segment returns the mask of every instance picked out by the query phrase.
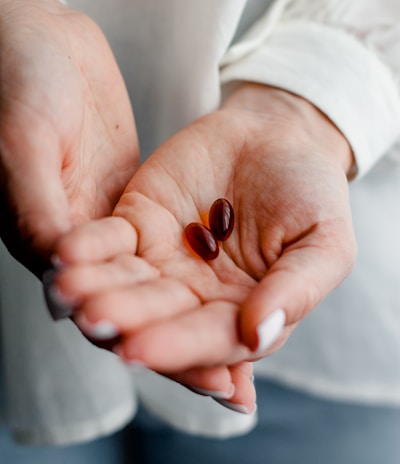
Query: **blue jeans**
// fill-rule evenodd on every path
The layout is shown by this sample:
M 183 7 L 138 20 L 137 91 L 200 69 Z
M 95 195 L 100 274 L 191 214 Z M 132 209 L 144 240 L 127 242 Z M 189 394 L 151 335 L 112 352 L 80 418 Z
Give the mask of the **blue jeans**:
M 324 400 L 282 386 L 272 382 L 257 382 L 259 423 L 258 427 L 246 436 L 224 440 L 216 440 L 193 437 L 173 430 L 143 410 L 128 427 L 112 436 L 81 445 L 57 448 L 47 447 L 26 447 L 13 444 L 5 427 L 0 426 L 0 464 L 173 464 L 269 464 L 400 464 L 400 408 L 370 407 Z
M 0 424 L 0 463 L 3 464 L 133 464 L 137 462 L 134 457 L 130 453 L 132 446 L 129 442 L 130 438 L 127 430 L 115 434 L 109 437 L 104 438 L 91 442 L 77 445 L 57 447 L 45 446 L 24 446 L 15 444 L 11 439 L 9 432 L 3 424 Z
M 138 447 L 136 453 L 139 464 L 267 464 L 400 464 L 400 408 L 369 407 L 325 400 L 283 387 L 275 383 L 262 381 L 257 383 L 259 423 L 258 427 L 246 436 L 225 440 L 211 440 L 192 437 L 173 431 L 143 411 L 131 425 Z

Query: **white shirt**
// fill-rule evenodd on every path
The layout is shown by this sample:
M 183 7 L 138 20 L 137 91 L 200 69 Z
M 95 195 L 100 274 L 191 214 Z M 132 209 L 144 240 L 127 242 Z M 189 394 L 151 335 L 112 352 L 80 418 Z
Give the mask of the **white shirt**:
M 249 80 L 281 87 L 309 99 L 334 122 L 347 138 L 356 156 L 358 175 L 351 185 L 351 198 L 359 255 L 355 270 L 342 286 L 330 295 L 298 328 L 280 352 L 257 364 L 257 373 L 321 395 L 348 400 L 400 405 L 400 247 L 397 242 L 400 232 L 400 148 L 395 145 L 400 133 L 400 3 L 395 0 L 366 1 L 320 0 L 203 0 L 198 2 L 183 0 L 70 0 L 70 4 L 85 11 L 101 25 L 111 44 L 126 80 L 135 112 L 142 152 L 146 157 L 165 139 L 198 117 L 217 108 L 222 97 L 236 81 Z M 254 425 L 255 419 L 226 410 L 209 399 L 199 397 L 152 373 L 136 373 L 134 382 L 124 366 L 111 354 L 96 349 L 88 344 L 68 320 L 53 324 L 44 307 L 39 283 L 3 251 L 0 263 L 2 316 L 6 376 L 9 398 L 10 421 L 16 438 L 28 442 L 69 443 L 108 433 L 129 420 L 135 409 L 135 397 L 139 397 L 155 412 L 176 427 L 196 433 L 224 436 L 244 432 Z

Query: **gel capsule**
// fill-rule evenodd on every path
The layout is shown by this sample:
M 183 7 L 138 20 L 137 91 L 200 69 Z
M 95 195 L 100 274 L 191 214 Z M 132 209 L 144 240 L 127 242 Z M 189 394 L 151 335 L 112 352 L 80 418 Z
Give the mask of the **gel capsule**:
M 219 253 L 219 247 L 218 243 L 213 235 L 209 229 L 202 224 L 198 223 L 190 223 L 185 229 L 185 235 L 187 240 L 193 251 L 197 253 L 202 258 L 207 261 L 215 259 Z
M 219 198 L 212 205 L 209 212 L 209 221 L 210 229 L 216 239 L 222 241 L 228 239 L 232 232 L 234 225 L 234 213 L 233 208 L 229 202 L 229 201 L 223 198 Z

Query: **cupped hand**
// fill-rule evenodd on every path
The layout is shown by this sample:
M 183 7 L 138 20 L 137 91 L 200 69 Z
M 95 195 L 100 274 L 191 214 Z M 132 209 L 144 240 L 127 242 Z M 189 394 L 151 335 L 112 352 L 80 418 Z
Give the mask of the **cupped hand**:
M 130 103 L 122 77 L 105 38 L 97 26 L 87 17 L 52 0 L 1 0 L 0 5 L 1 24 L 0 33 L 0 203 L 2 218 L 0 228 L 1 237 L 14 256 L 39 276 L 49 263 L 50 254 L 56 240 L 73 226 L 90 219 L 109 215 L 138 164 L 139 158 L 136 131 Z
M 105 326 L 121 334 L 122 340 L 117 352 L 128 362 L 140 363 L 160 372 L 173 375 L 193 368 L 231 365 L 269 355 L 284 343 L 293 329 L 351 270 L 355 255 L 355 248 L 345 171 L 350 167 L 352 157 L 349 146 L 336 127 L 309 103 L 284 91 L 249 84 L 242 87 L 221 109 L 196 121 L 163 144 L 135 174 L 114 210 L 113 217 L 87 224 L 73 231 L 58 243 L 55 253 L 65 266 L 55 279 L 58 296 L 76 305 L 76 322 L 92 336 Z M 229 200 L 235 213 L 235 225 L 231 236 L 221 244 L 218 258 L 206 262 L 192 251 L 184 239 L 184 228 L 192 221 L 207 223 L 207 213 L 214 200 L 222 197 Z

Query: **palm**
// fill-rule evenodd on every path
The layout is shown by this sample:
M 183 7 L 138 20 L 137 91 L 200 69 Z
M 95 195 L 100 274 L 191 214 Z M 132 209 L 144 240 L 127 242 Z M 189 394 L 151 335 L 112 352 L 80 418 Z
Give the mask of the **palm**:
M 26 264 L 35 268 L 30 255 L 43 257 L 49 253 L 54 239 L 72 224 L 109 214 L 138 163 L 138 149 L 134 121 L 124 84 L 110 50 L 99 29 L 86 17 L 70 10 L 45 8 L 38 2 L 20 9 L 11 9 L 3 25 L 1 54 L 2 68 L 1 122 L 2 162 L 7 176 L 10 180 L 4 191 L 12 210 L 7 212 L 13 216 L 1 233 L 10 249 Z M 42 186 L 39 193 L 31 184 Z M 12 226 L 20 228 L 16 235 Z
M 184 238 L 184 229 L 187 224 L 194 221 L 206 223 L 208 210 L 215 199 L 222 197 L 229 198 L 236 207 L 241 194 L 237 185 L 229 180 L 234 177 L 233 156 L 230 150 L 230 144 L 222 140 L 217 140 L 217 133 L 213 133 L 199 124 L 184 130 L 161 147 L 139 170 L 131 181 L 119 202 L 114 214 L 124 216 L 139 233 L 138 255 L 158 269 L 162 274 L 183 282 L 204 303 L 220 300 L 240 304 L 246 297 L 251 289 L 256 283 L 256 275 L 244 264 L 239 222 L 230 238 L 225 242 L 220 244 L 220 252 L 218 258 L 212 261 L 204 261 L 190 249 Z M 236 209 L 236 216 L 242 220 L 252 214 L 249 210 L 244 216 L 241 209 Z M 221 167 L 215 166 L 214 149 L 221 160 Z
M 305 246 L 319 248 L 318 238 L 325 227 L 335 222 L 345 223 L 349 218 L 348 212 L 342 205 L 347 194 L 346 179 L 324 160 L 318 164 L 309 155 L 303 156 L 301 146 L 294 156 L 298 159 L 293 163 L 293 154 L 287 155 L 282 143 L 276 145 L 274 128 L 271 123 L 272 135 L 266 135 L 265 125 L 257 134 L 253 126 L 246 127 L 239 115 L 229 115 L 217 113 L 206 117 L 185 129 L 168 141 L 141 167 L 128 186 L 114 213 L 125 217 L 139 233 L 138 254 L 165 274 L 184 282 L 204 303 L 217 300 L 230 301 L 237 305 L 242 303 L 256 284 L 283 254 Z M 230 239 L 221 244 L 221 252 L 216 260 L 206 262 L 191 252 L 183 238 L 184 227 L 191 221 L 206 222 L 209 208 L 213 201 L 224 196 L 232 202 L 236 215 L 236 225 Z M 325 189 L 319 187 L 318 178 L 324 179 Z M 254 141 L 249 141 L 249 131 L 252 131 Z
M 188 383 L 188 372 L 196 372 L 194 384 L 199 386 L 198 368 L 239 364 L 231 374 L 235 385 L 249 385 L 242 373 L 242 384 L 236 380 L 242 361 L 265 355 L 267 351 L 253 353 L 250 349 L 258 348 L 254 329 L 264 317 L 278 308 L 285 308 L 288 318 L 286 327 L 267 352 L 278 348 L 286 340 L 296 323 L 343 278 L 351 266 L 353 239 L 345 176 L 329 151 L 320 151 L 321 140 L 295 130 L 290 119 L 261 117 L 255 113 L 229 110 L 214 113 L 189 126 L 163 144 L 135 174 L 114 210 L 114 217 L 78 228 L 58 243 L 57 252 L 63 263 L 70 264 L 55 278 L 58 289 L 78 300 L 77 322 L 83 330 L 94 335 L 92 323 L 108 320 L 124 335 L 118 352 L 127 360 L 143 363 L 151 368 Z M 206 262 L 192 253 L 184 241 L 184 227 L 192 221 L 205 221 L 210 205 L 220 196 L 231 200 L 236 216 L 235 228 L 216 259 Z M 208 388 L 215 375 L 206 370 Z M 241 393 L 252 390 L 238 388 Z
M 264 117 L 254 112 L 223 110 L 205 117 L 181 131 L 161 146 L 135 174 L 114 210 L 114 217 L 74 232 L 61 242 L 57 250 L 63 262 L 77 265 L 63 271 L 57 282 L 64 292 L 82 299 L 79 312 L 92 321 L 111 320 L 124 335 L 122 356 L 143 362 L 154 369 L 164 372 L 177 372 L 194 367 L 231 364 L 255 358 L 250 349 L 258 348 L 254 329 L 265 316 L 282 307 L 287 315 L 287 326 L 268 352 L 275 349 L 285 341 L 293 328 L 318 302 L 342 280 L 351 267 L 354 254 L 354 245 L 346 179 L 330 145 L 324 150 L 326 132 L 309 133 L 302 128 L 294 128 L 290 118 Z M 188 223 L 201 220 L 214 200 L 221 197 L 231 200 L 236 216 L 236 225 L 230 238 L 224 243 L 217 259 L 206 262 L 192 253 L 185 243 L 183 230 Z M 240 317 L 242 334 L 237 332 Z M 127 255 L 123 263 L 120 255 Z

